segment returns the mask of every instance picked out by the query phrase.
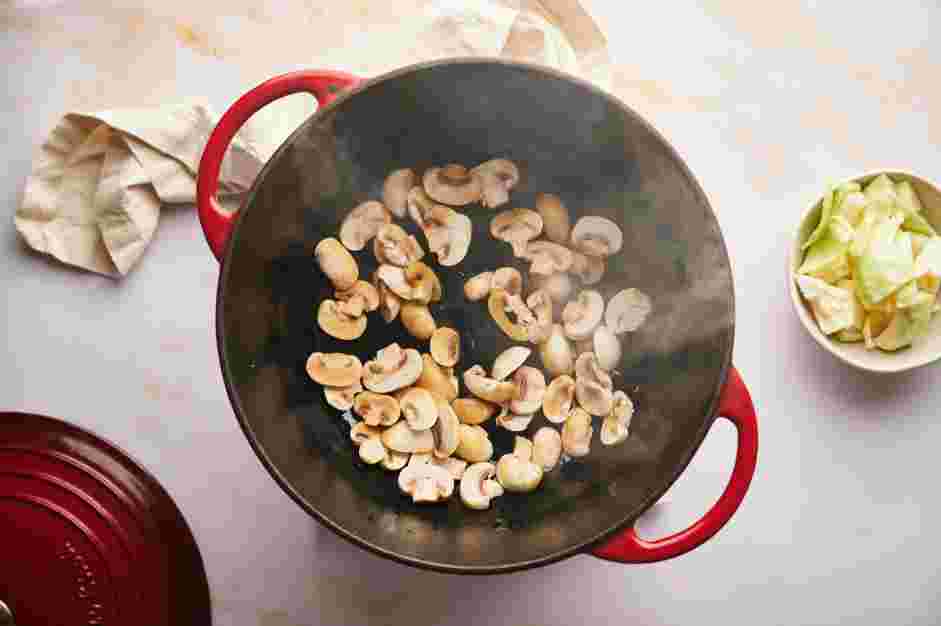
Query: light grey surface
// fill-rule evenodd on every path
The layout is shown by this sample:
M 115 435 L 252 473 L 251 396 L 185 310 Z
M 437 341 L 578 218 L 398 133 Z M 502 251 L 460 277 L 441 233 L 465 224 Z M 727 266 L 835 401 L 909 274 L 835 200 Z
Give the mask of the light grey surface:
M 365 553 L 324 530 L 288 499 L 262 469 L 235 423 L 219 376 L 213 326 L 216 269 L 191 208 L 166 209 L 152 248 L 132 275 L 119 282 L 71 270 L 26 251 L 15 235 L 12 218 L 33 149 L 64 109 L 154 102 L 187 94 L 206 96 L 219 110 L 260 78 L 303 64 L 297 53 L 285 64 L 259 62 L 247 48 L 223 60 L 174 43 L 173 22 L 160 16 L 57 9 L 40 21 L 21 8 L 5 8 L 0 44 L 8 93 L 0 104 L 0 135 L 6 156 L 0 191 L 7 218 L 0 220 L 0 275 L 5 333 L 0 362 L 0 407 L 44 413 L 72 420 L 125 447 L 157 476 L 176 499 L 193 528 L 208 568 L 217 626 L 340 624 L 566 625 L 577 624 L 936 624 L 941 611 L 941 576 L 936 561 L 941 510 L 937 494 L 939 415 L 938 365 L 897 376 L 871 376 L 849 369 L 818 348 L 795 320 L 783 280 L 790 233 L 804 204 L 828 181 L 885 164 L 940 179 L 941 41 L 931 30 L 941 19 L 936 3 L 903 2 L 868 11 L 828 2 L 826 8 L 791 3 L 675 2 L 645 4 L 643 19 L 612 4 L 588 4 L 609 36 L 617 67 L 614 92 L 650 119 L 684 154 L 716 208 L 734 266 L 737 301 L 736 361 L 759 407 L 761 442 L 756 480 L 738 515 L 716 538 L 695 552 L 665 564 L 626 567 L 581 556 L 540 570 L 500 577 L 463 578 L 416 571 Z M 641 526 L 648 537 L 679 528 L 706 509 L 724 485 L 734 454 L 734 429 L 720 421 L 679 483 Z M 326 34 L 323 14 L 304 14 L 311 29 L 350 45 L 361 45 L 352 31 Z

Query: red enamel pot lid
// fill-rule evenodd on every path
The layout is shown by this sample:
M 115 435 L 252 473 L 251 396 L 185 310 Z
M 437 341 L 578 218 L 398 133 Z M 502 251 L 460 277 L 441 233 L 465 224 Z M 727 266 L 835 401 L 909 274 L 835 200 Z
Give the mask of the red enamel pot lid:
M 155 478 L 117 447 L 80 428 L 52 418 L 20 413 L 0 413 L 0 624 L 6 625 L 4 612 L 11 612 L 17 626 L 110 625 L 177 626 L 184 624 L 211 625 L 210 594 L 203 564 L 194 538 L 177 506 Z

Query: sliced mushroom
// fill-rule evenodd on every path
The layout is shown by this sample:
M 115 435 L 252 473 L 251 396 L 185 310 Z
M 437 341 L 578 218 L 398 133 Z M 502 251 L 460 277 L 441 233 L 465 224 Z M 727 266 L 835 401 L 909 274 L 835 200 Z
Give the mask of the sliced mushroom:
M 522 275 L 516 268 L 510 267 L 502 267 L 493 272 L 490 289 L 502 289 L 511 295 L 519 295 L 522 291 Z
M 547 291 L 541 290 L 535 290 L 527 297 L 526 304 L 527 308 L 532 312 L 535 317 L 535 321 L 528 326 L 529 341 L 533 343 L 538 344 L 548 339 L 552 329 L 553 321 L 553 307 L 552 300 Z
M 436 422 L 438 418 L 438 407 L 434 397 L 431 392 L 423 388 L 413 387 L 403 394 L 398 401 L 402 414 L 411 429 L 418 431 L 430 429 Z
M 370 426 L 362 422 L 356 422 L 352 427 L 350 431 L 350 437 L 354 445 L 358 447 L 359 446 L 370 438 L 379 438 L 382 434 L 381 430 Z
M 411 496 L 414 503 L 427 502 L 432 503 L 447 499 L 453 493 L 454 485 L 453 478 L 445 469 L 431 463 L 422 463 L 404 467 L 400 472 L 398 478 L 399 487 L 402 492 Z
M 471 220 L 465 215 L 447 207 L 437 205 L 432 209 L 430 226 L 424 230 L 431 252 L 435 253 L 439 264 L 446 267 L 454 266 L 461 262 L 467 254 L 471 242 L 472 228 Z
M 505 454 L 499 460 L 496 467 L 497 479 L 506 491 L 521 493 L 532 491 L 537 488 L 543 477 L 543 471 L 541 467 L 531 461 L 524 461 L 512 454 Z
M 619 444 L 626 440 L 629 433 L 628 428 L 624 423 L 609 415 L 603 419 L 600 432 L 600 440 L 603 445 L 607 446 L 611 446 Z
M 562 450 L 562 441 L 559 433 L 556 429 L 545 426 L 536 431 L 532 439 L 533 444 L 532 461 L 541 467 L 546 472 L 552 470 L 557 464 L 560 458 Z
M 342 222 L 339 233 L 340 241 L 349 251 L 361 251 L 366 245 L 377 233 L 382 226 L 391 223 L 392 217 L 380 201 L 371 200 L 362 203 L 353 209 Z
M 362 443 L 358 449 L 358 453 L 361 460 L 370 465 L 374 465 L 384 460 L 387 455 L 387 451 L 380 437 L 371 437 Z
M 542 408 L 544 416 L 551 422 L 557 424 L 563 423 L 571 412 L 575 396 L 575 380 L 567 375 L 562 375 L 555 378 L 549 385 L 544 396 Z
M 411 455 L 405 453 L 401 453 L 387 449 L 385 458 L 381 462 L 382 468 L 392 471 L 397 471 L 403 468 L 407 463 Z
M 517 388 L 516 396 L 510 403 L 509 407 L 512 412 L 518 415 L 535 413 L 541 407 L 546 390 L 545 378 L 541 370 L 533 367 L 523 366 L 516 370 L 513 376 L 513 381 Z
M 373 245 L 373 251 L 377 261 L 382 264 L 389 264 L 405 268 L 409 263 L 420 260 L 424 255 L 424 251 L 418 241 L 413 235 L 409 235 L 402 227 L 396 224 L 388 224 L 381 227 L 376 234 Z
M 507 314 L 507 310 L 510 308 L 512 296 L 502 289 L 492 289 L 488 301 L 488 310 L 491 316 L 503 332 L 510 338 L 516 341 L 523 342 L 527 341 L 529 336 L 528 329 L 519 319 L 515 322 L 511 321 Z M 519 304 L 525 309 L 525 305 L 520 300 Z M 519 295 L 514 298 L 519 299 Z M 528 315 L 532 316 L 531 311 Z M 520 310 L 517 304 L 517 310 Z
M 561 435 L 562 446 L 565 453 L 572 457 L 583 457 L 589 453 L 593 428 L 591 424 L 591 415 L 580 408 L 575 408 L 564 423 Z
M 417 186 L 410 189 L 407 198 L 407 210 L 411 219 L 424 231 L 431 226 L 430 219 L 432 210 L 438 205 L 435 202 L 425 191 L 422 187 Z
M 606 263 L 604 257 L 594 257 L 576 252 L 573 255 L 573 262 L 570 271 L 577 276 L 584 285 L 592 285 L 600 282 L 604 275 L 606 267 Z
M 470 463 L 475 463 L 487 461 L 492 457 L 493 451 L 493 447 L 486 430 L 479 426 L 475 425 L 461 424 L 459 427 L 459 442 L 454 454 Z
M 416 349 L 403 349 L 397 344 L 393 343 L 378 352 L 376 360 L 367 362 L 363 369 L 363 384 L 368 390 L 378 393 L 388 393 L 416 383 L 422 371 L 422 358 Z
M 408 464 L 409 466 L 418 464 L 427 463 L 433 464 L 446 470 L 451 475 L 454 480 L 460 480 L 462 477 L 468 465 L 466 461 L 452 457 L 440 458 L 430 453 L 416 453 L 411 455 Z
M 599 292 L 592 290 L 582 290 L 574 300 L 570 301 L 565 307 L 562 314 L 562 319 L 566 336 L 574 340 L 581 340 L 591 337 L 595 329 L 602 320 L 604 313 L 604 300 Z
M 565 334 L 562 324 L 553 324 L 548 339 L 540 347 L 540 354 L 544 366 L 551 376 L 556 376 L 571 373 L 574 362 L 574 356 L 571 345 Z
M 376 287 L 365 281 L 361 280 L 357 280 L 349 290 L 335 292 L 335 298 L 338 303 L 349 302 L 358 300 L 363 310 L 370 312 L 374 311 L 379 307 L 380 301 L 379 293 Z M 338 305 L 344 313 L 342 305 Z
M 629 427 L 634 411 L 633 403 L 624 391 L 618 391 L 613 394 L 612 411 L 604 418 L 600 434 L 602 445 L 616 445 L 626 440 L 629 434 Z
M 406 216 L 408 194 L 412 187 L 418 184 L 418 180 L 416 174 L 409 168 L 395 170 L 390 173 L 384 181 L 382 194 L 383 202 L 390 212 L 400 219 Z
M 348 250 L 336 238 L 325 238 L 319 242 L 314 251 L 314 255 L 318 265 L 337 290 L 346 290 L 352 288 L 359 275 L 358 265 Z
M 412 429 L 405 420 L 400 420 L 382 433 L 382 442 L 386 448 L 402 453 L 431 452 L 434 447 L 434 438 L 430 430 L 417 431 Z
M 536 212 L 530 209 L 518 208 L 502 212 L 495 216 L 491 222 L 490 231 L 493 237 L 511 244 L 514 256 L 523 257 L 526 253 L 528 242 L 535 238 L 542 232 L 543 224 L 542 217 Z
M 626 332 L 632 332 L 638 329 L 643 323 L 652 310 L 652 304 L 650 298 L 642 292 L 633 288 L 620 291 L 609 300 L 605 314 L 605 323 L 612 332 L 619 334 Z
M 423 186 L 428 195 L 437 202 L 454 206 L 461 206 L 479 201 L 481 197 L 481 180 L 460 164 L 449 164 L 442 167 L 434 167 L 427 170 L 423 177 Z
M 471 174 L 480 179 L 481 191 L 480 203 L 486 208 L 496 208 L 506 203 L 509 199 L 509 191 L 515 187 L 520 177 L 518 168 L 513 162 L 505 159 L 493 159 L 480 164 L 471 170 Z
M 553 275 L 568 271 L 572 266 L 574 258 L 572 252 L 567 248 L 551 241 L 541 240 L 529 242 L 522 257 L 531 262 L 530 270 L 532 274 L 547 275 Z
M 360 360 L 354 355 L 339 353 L 329 353 L 313 352 L 306 362 L 306 371 L 312 380 L 322 385 L 332 387 L 347 387 L 359 384 L 363 371 L 363 366 Z
M 576 398 L 580 406 L 592 415 L 604 416 L 610 413 L 613 401 L 613 384 L 609 375 L 602 369 L 593 353 L 585 353 L 576 360 Z
M 388 323 L 396 319 L 400 312 L 402 300 L 382 281 L 380 280 L 377 272 L 372 275 L 372 285 L 376 288 L 379 295 L 379 311 L 384 320 Z
M 569 243 L 569 233 L 572 229 L 572 224 L 568 210 L 557 195 L 549 193 L 536 193 L 536 209 L 542 217 L 543 230 L 550 241 L 564 245 Z
M 442 459 L 450 457 L 455 451 L 459 443 L 459 430 L 460 422 L 458 417 L 448 402 L 442 398 L 434 397 L 438 413 L 438 417 L 432 427 L 432 432 L 435 441 L 434 456 Z
M 619 363 L 622 355 L 622 351 L 620 342 L 616 335 L 608 328 L 606 324 L 600 324 L 595 330 L 592 344 L 594 353 L 601 368 L 607 371 L 615 369 Z
M 532 349 L 522 346 L 513 346 L 503 351 L 496 359 L 492 367 L 491 374 L 492 378 L 499 381 L 504 380 L 514 373 L 519 367 L 523 365 L 532 352 Z
M 400 316 L 403 324 L 410 334 L 416 338 L 422 340 L 428 340 L 433 334 L 437 327 L 434 319 L 427 305 L 414 302 L 406 302 L 402 304 Z
M 526 430 L 534 417 L 534 413 L 529 413 L 519 414 L 510 412 L 504 409 L 496 418 L 496 423 L 503 428 L 511 432 L 522 432 Z
M 460 357 L 460 336 L 454 329 L 447 327 L 442 327 L 435 330 L 432 335 L 430 341 L 430 352 L 435 361 L 444 367 L 452 367 L 456 365 Z
M 574 347 L 574 353 L 576 357 L 580 356 L 585 353 L 594 353 L 594 348 L 593 335 L 592 337 L 575 342 Z
M 325 299 L 319 304 L 317 315 L 318 326 L 326 333 L 335 338 L 343 340 L 353 340 L 359 338 L 365 332 L 367 325 L 367 317 L 362 314 L 362 310 L 360 306 L 360 316 L 352 317 L 341 311 L 340 305 L 335 300 Z
M 421 355 L 422 368 L 420 376 L 415 383 L 416 387 L 427 389 L 437 396 L 449 402 L 453 401 L 458 396 L 458 382 L 451 369 L 440 366 L 431 355 L 426 353 Z
M 552 275 L 534 274 L 530 277 L 530 286 L 535 290 L 544 290 L 554 302 L 560 304 L 565 304 L 571 296 L 574 289 L 573 281 L 568 273 L 560 273 L 550 274 Z
M 406 278 L 405 269 L 401 267 L 384 264 L 378 267 L 375 273 L 376 280 L 385 286 L 403 300 L 412 300 L 414 297 L 413 288 Z
M 496 475 L 496 467 L 487 461 L 473 464 L 466 468 L 460 483 L 459 490 L 462 502 L 469 508 L 477 510 L 484 510 L 488 508 L 492 499 L 503 494 L 503 487 L 494 479 Z
M 514 447 L 512 453 L 513 454 L 522 460 L 527 461 L 532 460 L 534 446 L 532 441 L 522 436 L 516 436 L 514 439 Z
M 474 276 L 465 283 L 464 288 L 464 292 L 466 299 L 472 302 L 480 301 L 489 295 L 491 287 L 493 272 L 484 272 Z
M 355 395 L 364 389 L 358 379 L 354 384 L 342 387 L 324 387 L 324 393 L 327 403 L 338 410 L 345 411 L 352 409 L 354 402 Z
M 363 391 L 356 396 L 354 402 L 354 412 L 361 417 L 368 426 L 389 426 L 397 422 L 401 415 L 399 402 L 394 397 L 369 391 Z
M 571 242 L 574 247 L 585 254 L 598 257 L 605 257 L 617 253 L 622 247 L 623 237 L 620 227 L 609 219 L 598 216 L 585 216 L 578 220 L 571 232 Z
M 422 304 L 426 304 L 435 299 L 435 294 L 440 301 L 442 290 L 440 282 L 433 270 L 421 261 L 414 261 L 407 266 L 403 271 L 404 279 L 411 288 L 411 295 L 410 300 L 415 301 Z
M 452 407 L 457 415 L 461 423 L 472 425 L 478 425 L 490 419 L 496 412 L 498 406 L 476 398 L 458 398 L 452 401 Z
M 488 402 L 499 404 L 508 402 L 514 398 L 517 392 L 517 387 L 513 382 L 499 381 L 486 376 L 486 372 L 479 364 L 465 371 L 463 377 L 465 385 L 469 391 L 479 398 Z

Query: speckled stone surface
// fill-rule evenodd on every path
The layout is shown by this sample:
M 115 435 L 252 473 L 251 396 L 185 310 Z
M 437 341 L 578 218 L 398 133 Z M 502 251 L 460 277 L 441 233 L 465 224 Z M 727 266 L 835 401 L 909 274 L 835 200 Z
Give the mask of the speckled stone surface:
M 124 446 L 159 478 L 186 514 L 206 559 L 217 626 L 297 626 L 313 624 L 482 624 L 509 626 L 600 624 L 934 624 L 941 613 L 941 580 L 935 560 L 941 505 L 937 497 L 938 365 L 899 376 L 874 377 L 849 369 L 812 343 L 791 310 L 785 282 L 786 257 L 799 213 L 827 182 L 879 167 L 897 167 L 939 179 L 941 42 L 936 32 L 941 10 L 931 2 L 902 2 L 867 10 L 845 3 L 653 2 L 640 11 L 618 2 L 584 2 L 608 36 L 614 64 L 613 92 L 665 134 L 687 161 L 715 208 L 731 257 L 736 296 L 735 362 L 751 389 L 760 414 L 762 444 L 755 483 L 740 512 L 716 538 L 692 554 L 658 566 L 621 566 L 579 556 L 544 569 L 497 578 L 462 578 L 413 570 L 361 551 L 322 528 L 285 496 L 260 466 L 232 416 L 217 364 L 213 325 L 217 269 L 189 207 L 165 210 L 151 251 L 122 283 L 61 267 L 27 251 L 16 238 L 11 218 L 35 147 L 64 110 L 153 104 L 187 96 L 204 96 L 220 111 L 243 91 L 273 74 L 308 66 L 314 47 L 321 64 L 370 76 L 409 62 L 407 44 L 397 48 L 396 27 L 413 3 L 278 3 L 276 9 L 242 1 L 195 3 L 175 0 L 159 4 L 87 2 L 80 7 L 44 2 L 12 2 L 0 8 L 0 45 L 7 87 L 0 111 L 6 162 L 0 185 L 9 219 L 0 221 L 0 282 L 4 295 L 0 406 L 66 417 Z M 720 422 L 680 481 L 641 523 L 642 535 L 654 536 L 680 528 L 704 510 L 721 490 L 734 454 L 734 430 Z M 275 123 L 311 105 L 299 95 L 264 112 Z M 354 65 L 344 62 L 345 51 L 372 45 L 394 51 Z

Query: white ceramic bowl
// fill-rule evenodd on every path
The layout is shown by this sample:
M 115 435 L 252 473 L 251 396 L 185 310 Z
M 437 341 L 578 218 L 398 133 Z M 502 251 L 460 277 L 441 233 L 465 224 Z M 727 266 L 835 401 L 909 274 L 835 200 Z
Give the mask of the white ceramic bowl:
M 803 258 L 801 247 L 819 222 L 821 198 L 817 198 L 804 212 L 792 244 L 788 265 L 788 284 L 794 308 L 804 327 L 821 346 L 841 360 L 863 370 L 883 373 L 904 371 L 930 363 L 941 358 L 941 312 L 934 315 L 927 333 L 916 338 L 912 346 L 894 353 L 866 349 L 863 343 L 842 343 L 830 338 L 821 332 L 808 305 L 800 293 L 793 277 Z M 872 179 L 882 173 L 888 174 L 893 181 L 908 180 L 914 188 L 924 208 L 925 219 L 941 234 L 941 188 L 937 184 L 908 172 L 896 170 L 877 170 L 843 182 L 855 181 L 864 186 Z

